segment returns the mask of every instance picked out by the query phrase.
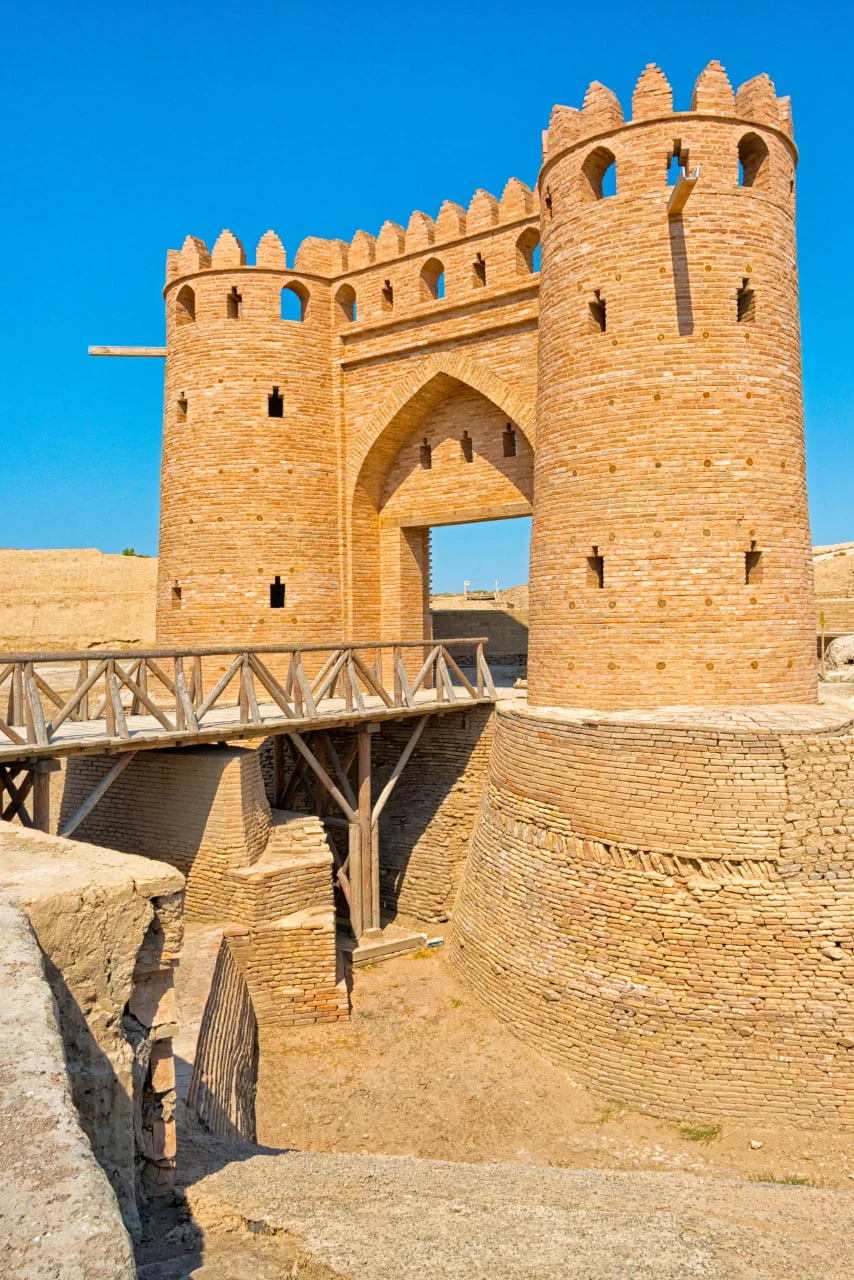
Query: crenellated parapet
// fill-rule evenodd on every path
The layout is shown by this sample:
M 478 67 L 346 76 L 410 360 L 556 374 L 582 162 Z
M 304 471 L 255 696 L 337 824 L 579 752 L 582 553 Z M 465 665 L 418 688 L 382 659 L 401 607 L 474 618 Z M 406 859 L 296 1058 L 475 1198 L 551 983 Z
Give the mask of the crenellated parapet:
M 543 134 L 543 159 L 545 164 L 567 149 L 610 131 L 651 122 L 661 122 L 672 116 L 675 121 L 694 115 L 719 116 L 767 127 L 781 132 L 791 139 L 793 135 L 790 97 L 778 97 L 773 83 L 767 74 L 763 73 L 747 81 L 734 91 L 724 68 L 718 61 L 712 60 L 700 74 L 695 84 L 689 112 L 674 109 L 672 88 L 662 70 L 654 64 L 648 64 L 640 76 L 632 97 L 630 118 L 625 117 L 621 103 L 614 92 L 595 80 L 588 87 L 581 110 L 559 104 L 553 108 L 548 130 Z
M 331 280 L 357 272 L 378 263 L 389 263 L 442 244 L 482 235 L 526 219 L 535 220 L 539 211 L 539 194 L 513 176 L 508 180 L 500 199 L 482 188 L 475 191 L 467 209 L 449 200 L 442 204 L 435 219 L 420 210 L 413 211 L 405 228 L 396 222 L 385 221 L 376 236 L 359 229 L 350 242 L 309 237 L 302 241 L 293 259 L 292 273 L 318 276 Z M 180 278 L 208 270 L 229 270 L 252 266 L 265 270 L 288 271 L 287 254 L 279 236 L 271 229 L 263 235 L 257 247 L 254 264 L 248 262 L 244 244 L 227 228 L 219 235 L 211 251 L 200 237 L 188 236 L 180 250 L 169 250 L 167 254 L 167 287 Z M 573 109 L 556 107 L 554 113 L 569 113 Z
M 513 290 L 535 271 L 534 254 L 539 241 L 539 195 L 516 177 L 509 179 L 500 198 L 483 189 L 476 190 L 467 209 L 449 200 L 443 203 L 435 218 L 420 210 L 413 211 L 405 227 L 389 219 L 375 235 L 359 229 L 350 242 L 309 237 L 302 241 L 291 263 L 279 235 L 267 230 L 257 245 L 254 264 L 249 262 L 242 242 L 228 229 L 219 234 L 211 252 L 202 240 L 189 235 L 181 249 L 168 251 L 165 294 L 175 296 L 172 313 L 180 324 L 196 316 L 198 298 L 198 318 L 222 318 L 229 288 L 242 316 L 276 318 L 276 288 L 294 291 L 302 301 L 302 318 L 320 319 L 318 309 L 309 303 L 318 286 L 334 293 L 337 305 L 324 311 L 338 328 L 372 316 L 385 321 L 389 316 L 421 310 L 445 298 L 467 302 L 478 288 Z M 201 288 L 205 278 L 243 272 L 243 283 L 224 281 L 214 288 Z M 257 299 L 251 280 L 254 274 L 262 293 Z

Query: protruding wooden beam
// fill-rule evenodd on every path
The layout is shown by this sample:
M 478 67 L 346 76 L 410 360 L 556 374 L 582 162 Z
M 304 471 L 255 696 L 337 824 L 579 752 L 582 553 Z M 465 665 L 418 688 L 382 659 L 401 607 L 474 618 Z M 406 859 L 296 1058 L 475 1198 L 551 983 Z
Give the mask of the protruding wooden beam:
M 680 216 L 699 178 L 700 170 L 699 165 L 691 176 L 686 169 L 682 168 L 678 179 L 671 193 L 667 208 L 668 219 L 673 219 Z
M 139 346 L 89 345 L 88 350 L 89 356 L 112 357 L 143 357 L 147 358 L 158 357 L 165 357 L 167 353 L 167 347 Z

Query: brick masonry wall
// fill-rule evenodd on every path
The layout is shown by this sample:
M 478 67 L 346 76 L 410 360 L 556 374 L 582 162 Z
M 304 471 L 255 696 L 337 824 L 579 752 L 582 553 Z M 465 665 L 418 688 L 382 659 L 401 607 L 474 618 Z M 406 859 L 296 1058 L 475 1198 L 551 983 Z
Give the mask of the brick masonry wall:
M 766 75 L 732 91 L 723 69 L 713 62 L 698 79 L 692 111 L 673 113 L 671 89 L 658 68 L 648 68 L 637 85 L 630 124 L 612 92 L 594 82 L 580 112 L 555 108 L 539 183 L 544 207 L 537 424 L 536 495 L 531 552 L 529 698 L 536 705 L 652 706 L 666 704 L 812 702 L 816 700 L 811 559 L 806 498 L 795 233 L 794 150 L 787 100 L 778 100 Z M 680 218 L 669 220 L 667 170 L 678 137 L 684 162 L 701 176 Z M 739 185 L 739 149 L 748 143 L 765 157 L 752 185 Z M 616 195 L 598 199 L 589 171 L 616 159 Z M 746 582 L 746 556 L 753 546 L 761 552 L 761 581 Z M 751 313 L 739 323 L 737 298 L 746 280 L 754 295 Z M 598 294 L 606 303 L 606 329 L 600 332 L 589 309 Z M 601 590 L 587 563 L 594 553 L 605 558 Z
M 433 636 L 444 638 L 482 636 L 488 637 L 488 646 L 485 651 L 489 663 L 526 663 L 528 650 L 528 635 L 527 614 L 518 614 L 500 607 L 484 607 L 480 609 L 447 609 L 433 606 L 432 613 Z M 458 659 L 471 657 L 471 648 L 450 645 L 450 653 Z
M 187 877 L 186 912 L 188 919 L 226 922 L 233 952 L 246 982 L 259 1025 L 288 1025 L 348 1016 L 347 992 L 337 976 L 331 846 L 319 818 L 270 809 L 265 793 L 260 752 L 242 747 L 218 746 L 159 752 L 140 752 L 76 832 L 93 842 L 160 859 L 181 870 Z M 67 769 L 60 822 L 70 815 L 110 766 L 109 756 L 72 758 Z
M 167 350 L 157 627 L 159 640 L 275 642 L 376 636 L 384 626 L 424 634 L 429 586 L 429 521 L 490 517 L 501 507 L 529 510 L 531 459 L 524 433 L 532 434 L 538 273 L 531 269 L 539 235 L 535 194 L 513 178 L 500 200 L 478 191 L 467 212 L 447 201 L 436 220 L 416 211 L 406 230 L 386 222 L 378 239 L 359 231 L 352 242 L 307 240 L 288 271 L 284 248 L 272 232 L 263 237 L 251 267 L 237 238 L 224 231 L 211 252 L 192 236 L 167 261 Z M 410 467 L 404 507 L 388 515 L 393 536 L 381 538 L 385 482 L 398 453 L 444 399 L 460 395 L 469 399 L 427 427 L 437 446 L 435 475 Z M 303 321 L 280 319 L 280 293 L 290 285 L 306 300 Z M 520 457 L 504 464 L 499 433 L 508 420 L 520 429 Z M 450 456 L 467 426 L 475 447 L 474 463 L 455 469 Z M 424 269 L 437 263 L 445 271 L 445 297 L 432 296 Z M 268 587 L 277 574 L 286 587 L 285 608 L 271 610 Z M 269 417 L 269 397 L 278 386 L 283 416 Z M 350 291 L 356 295 L 355 319 L 343 304 Z M 390 281 L 393 303 L 382 296 Z M 473 267 L 484 262 L 485 281 Z
M 527 711 L 500 705 L 486 788 L 453 917 L 452 961 L 463 978 L 518 1034 L 606 1094 L 667 1117 L 772 1114 L 795 1124 L 854 1124 L 854 994 L 849 971 L 854 963 L 854 738 L 850 721 L 825 709 L 772 709 L 752 733 L 747 715 L 734 727 L 724 715 L 696 724 L 621 723 L 617 716 L 590 723 L 605 740 L 593 756 L 584 735 L 560 713 Z M 681 739 L 685 769 L 675 769 Z M 708 814 L 701 831 L 694 815 Z
M 469 713 L 445 715 L 430 721 L 381 817 L 379 829 L 381 893 L 383 909 L 415 923 L 447 918 L 453 908 L 480 800 L 492 738 L 492 709 L 480 708 Z M 372 748 L 376 771 L 374 792 L 378 795 L 413 730 L 411 726 L 386 725 L 373 739 Z
M 187 876 L 186 912 L 189 919 L 231 919 L 232 893 L 225 872 L 255 863 L 266 848 L 271 819 L 255 752 L 244 748 L 201 747 L 179 750 L 140 752 L 77 830 L 74 837 L 97 844 L 166 861 Z M 65 822 L 114 763 L 109 756 L 74 757 L 67 766 L 59 826 Z

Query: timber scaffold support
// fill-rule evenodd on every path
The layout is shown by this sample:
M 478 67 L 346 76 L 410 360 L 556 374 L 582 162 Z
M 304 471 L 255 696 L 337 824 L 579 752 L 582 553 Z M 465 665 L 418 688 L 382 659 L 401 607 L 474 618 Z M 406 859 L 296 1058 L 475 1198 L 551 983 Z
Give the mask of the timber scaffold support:
M 49 773 L 60 768 L 59 757 L 83 754 L 115 754 L 115 763 L 58 834 L 70 837 L 139 750 L 273 737 L 276 804 L 286 807 L 309 769 L 318 788 L 317 811 L 325 816 L 327 795 L 343 813 L 324 820 L 348 826 L 348 854 L 337 868 L 337 881 L 348 902 L 356 935 L 379 926 L 379 879 L 376 824 L 430 716 L 495 701 L 497 694 L 484 654 L 485 637 L 414 641 L 372 641 L 332 645 L 164 648 L 94 652 L 25 653 L 0 656 L 0 817 L 47 831 L 49 823 Z M 414 720 L 415 728 L 389 780 L 373 803 L 371 795 L 371 736 L 385 720 Z M 328 731 L 348 727 L 357 729 L 351 756 L 342 762 L 336 754 Z M 286 779 L 283 735 L 291 740 L 296 762 Z M 455 659 L 449 648 L 472 651 L 469 660 Z M 354 763 L 359 767 L 355 792 L 347 776 Z

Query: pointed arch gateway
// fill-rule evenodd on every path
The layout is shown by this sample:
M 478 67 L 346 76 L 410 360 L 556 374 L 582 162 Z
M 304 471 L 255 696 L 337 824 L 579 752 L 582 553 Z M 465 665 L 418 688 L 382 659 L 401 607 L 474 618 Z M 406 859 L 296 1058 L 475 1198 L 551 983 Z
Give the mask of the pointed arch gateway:
M 349 451 L 348 486 L 350 569 L 350 626 L 352 634 L 421 637 L 430 633 L 430 528 L 435 525 L 464 524 L 531 514 L 533 490 L 534 404 L 485 366 L 456 353 L 427 358 L 400 381 L 354 437 Z M 514 433 L 515 453 L 509 453 L 506 446 L 508 429 Z

